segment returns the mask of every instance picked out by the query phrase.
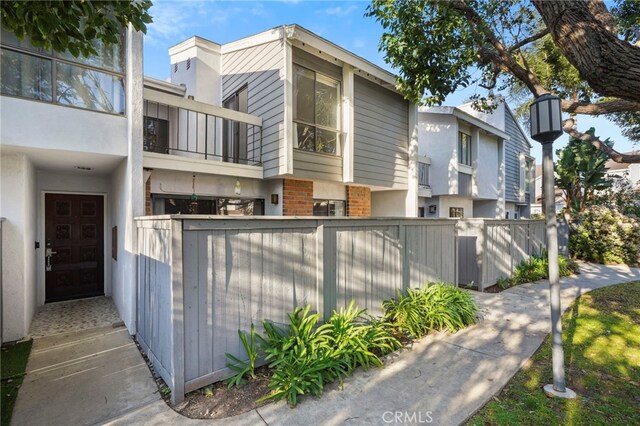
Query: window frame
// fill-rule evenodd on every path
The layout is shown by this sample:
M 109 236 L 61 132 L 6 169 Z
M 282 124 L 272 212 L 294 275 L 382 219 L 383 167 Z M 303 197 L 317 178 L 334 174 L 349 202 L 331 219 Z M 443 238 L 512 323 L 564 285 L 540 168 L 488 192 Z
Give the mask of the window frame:
M 313 199 L 313 216 L 322 217 L 347 217 L 346 210 L 346 200 L 330 199 Z M 316 203 L 322 203 L 327 202 L 327 215 L 315 215 Z M 331 209 L 330 207 L 332 203 L 335 205 L 335 203 L 342 203 L 342 209 L 343 215 L 336 215 L 335 212 L 336 210 L 334 206 L 334 213 L 335 214 L 331 215 Z
M 27 47 L 11 45 L 4 42 L 0 42 L 0 50 L 4 50 L 33 58 L 44 60 L 49 62 L 51 66 L 51 100 L 46 100 L 17 95 L 1 93 L 2 96 L 10 97 L 77 109 L 121 117 L 127 117 L 126 92 L 126 73 L 127 69 L 126 56 L 127 43 L 126 40 L 126 34 L 123 28 L 119 44 L 125 56 L 123 64 L 123 68 L 121 72 L 112 69 L 100 67 L 82 62 L 78 62 L 65 58 L 62 53 L 51 50 L 46 50 L 35 48 L 30 49 Z M 58 99 L 58 66 L 59 64 L 96 72 L 112 77 L 116 77 L 120 82 L 122 89 L 122 98 L 124 99 L 122 112 L 101 110 L 78 105 L 62 103 Z
M 217 196 L 197 196 L 197 201 L 211 201 L 214 213 L 202 213 L 203 214 L 207 214 L 219 216 L 227 216 L 220 213 L 220 200 L 235 200 L 250 201 L 261 204 L 262 214 L 256 216 L 266 216 L 266 203 L 264 198 L 257 197 L 255 198 L 233 197 Z M 167 199 L 191 200 L 191 195 L 183 194 L 151 194 L 152 210 L 153 214 L 168 214 L 166 213 L 156 213 L 156 203 L 160 202 L 165 203 Z M 183 214 L 192 214 L 190 213 L 180 213 Z M 193 213 L 196 214 L 201 214 L 199 213 Z
M 471 167 L 473 163 L 472 158 L 472 136 L 469 134 L 460 130 L 458 132 L 458 163 L 464 165 Z M 464 153 L 468 157 L 468 162 L 463 162 L 464 158 L 462 146 L 463 135 L 466 136 L 468 143 L 467 148 Z
M 452 218 L 456 218 L 463 219 L 464 217 L 464 208 L 462 207 L 449 207 L 449 217 Z
M 298 109 L 296 91 L 297 91 L 296 78 L 293 79 L 293 106 L 292 121 L 294 125 L 294 136 L 296 140 L 296 146 L 293 147 L 301 151 L 342 157 L 342 108 L 341 101 L 343 93 L 343 81 L 295 62 L 293 62 L 293 73 L 296 73 L 296 67 L 313 73 L 314 77 L 313 81 L 314 85 L 313 90 L 314 97 L 313 110 L 314 123 L 308 122 L 297 117 Z M 334 128 L 316 123 L 317 97 L 316 98 L 317 89 L 318 75 L 329 80 L 337 82 L 337 89 L 338 95 L 336 104 L 337 108 L 336 114 L 337 128 Z M 317 129 L 337 134 L 336 135 L 336 146 L 335 152 L 317 151 Z M 314 150 L 300 148 L 297 138 L 297 129 L 298 125 L 307 126 L 314 129 Z
M 533 179 L 534 165 L 534 161 L 530 158 L 525 157 L 524 186 L 524 194 L 531 194 L 531 191 L 534 178 Z
M 147 152 L 165 153 L 169 153 L 170 133 L 170 120 L 152 116 L 144 115 L 143 118 L 143 150 Z M 163 151 L 159 151 L 156 149 L 152 149 L 151 146 L 158 144 L 158 136 L 157 125 L 161 122 L 166 123 L 166 143 Z M 156 122 L 156 133 L 154 142 L 148 146 L 146 138 L 150 136 L 147 132 L 148 131 L 147 120 L 152 120 Z

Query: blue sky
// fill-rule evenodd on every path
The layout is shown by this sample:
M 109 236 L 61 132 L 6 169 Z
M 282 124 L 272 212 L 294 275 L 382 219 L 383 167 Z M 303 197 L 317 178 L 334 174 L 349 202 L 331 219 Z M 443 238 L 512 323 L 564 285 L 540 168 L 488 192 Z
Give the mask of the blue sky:
M 194 35 L 222 44 L 284 24 L 298 24 L 388 70 L 393 71 L 384 61 L 382 54 L 377 51 L 382 29 L 375 20 L 363 16 L 369 1 L 309 1 L 295 0 L 273 1 L 203 1 L 193 0 L 171 1 L 155 0 L 150 12 L 154 19 L 145 37 L 144 58 L 145 75 L 164 80 L 169 76 L 168 48 Z M 592 126 L 596 128 L 596 134 L 604 138 L 609 137 L 615 141 L 615 148 L 622 151 L 630 151 L 633 145 L 621 135 L 619 128 L 605 119 L 582 116 L 578 118 L 580 130 Z M 474 86 L 448 96 L 445 105 L 456 105 L 464 102 L 476 91 Z M 539 162 L 541 158 L 541 147 L 535 143 L 532 152 Z M 566 144 L 568 137 L 562 136 L 554 145 L 559 148 Z

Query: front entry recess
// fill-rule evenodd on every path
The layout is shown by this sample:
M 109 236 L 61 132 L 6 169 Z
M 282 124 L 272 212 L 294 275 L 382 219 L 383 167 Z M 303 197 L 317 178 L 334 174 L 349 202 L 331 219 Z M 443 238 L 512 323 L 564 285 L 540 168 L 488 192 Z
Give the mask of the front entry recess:
M 104 295 L 104 197 L 91 195 L 45 194 L 45 301 L 50 302 Z

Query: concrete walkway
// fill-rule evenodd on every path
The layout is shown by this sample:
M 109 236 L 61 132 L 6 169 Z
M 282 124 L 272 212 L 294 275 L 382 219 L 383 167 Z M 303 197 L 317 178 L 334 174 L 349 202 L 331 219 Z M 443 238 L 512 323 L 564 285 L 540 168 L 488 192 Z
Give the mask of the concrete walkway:
M 307 398 L 294 410 L 283 403 L 271 404 L 238 416 L 223 420 L 191 420 L 177 414 L 160 401 L 141 407 L 110 423 L 114 425 L 187 425 L 196 424 L 219 425 L 331 425 L 412 424 L 453 425 L 462 423 L 480 408 L 508 382 L 540 345 L 550 329 L 548 294 L 548 282 L 543 281 L 515 287 L 499 294 L 474 293 L 483 314 L 483 321 L 456 334 L 440 333 L 424 338 L 410 349 L 394 355 L 387 361 L 385 368 L 358 372 L 345 381 L 343 390 L 335 389 L 329 390 L 319 399 Z M 593 289 L 640 279 L 640 269 L 634 268 L 581 264 L 581 275 L 562 279 L 562 305 L 565 310 L 575 298 Z
M 100 424 L 138 408 L 160 400 L 157 387 L 148 368 L 137 347 L 124 327 L 114 328 L 110 326 L 60 334 L 49 337 L 35 338 L 26 370 L 27 374 L 19 392 L 12 420 L 12 425 L 87 425 Z
M 474 293 L 484 318 L 476 325 L 454 334 L 440 333 L 426 337 L 408 349 L 390 356 L 384 368 L 357 372 L 346 380 L 342 390 L 334 386 L 320 398 L 305 398 L 297 408 L 291 409 L 284 403 L 271 404 L 229 419 L 204 421 L 185 418 L 173 411 L 160 399 L 147 367 L 124 329 L 94 331 L 87 334 L 35 340 L 25 382 L 19 393 L 13 424 L 83 425 L 88 424 L 134 425 L 326 425 L 415 424 L 454 425 L 463 422 L 500 390 L 535 351 L 549 331 L 548 282 L 540 282 L 515 287 L 499 294 Z M 629 281 L 640 280 L 640 269 L 583 264 L 581 275 L 562 280 L 562 305 L 565 309 L 575 298 L 593 289 Z

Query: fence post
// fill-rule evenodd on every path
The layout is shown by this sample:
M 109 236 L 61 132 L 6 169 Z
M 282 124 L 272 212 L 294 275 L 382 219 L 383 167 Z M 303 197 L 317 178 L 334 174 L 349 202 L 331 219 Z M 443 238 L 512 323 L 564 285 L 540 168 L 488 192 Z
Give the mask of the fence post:
M 183 262 L 182 253 L 183 225 L 182 220 L 171 219 L 171 258 L 172 278 L 171 276 L 172 308 L 171 312 L 172 320 L 172 376 L 173 382 L 171 398 L 174 405 L 184 400 L 185 379 L 184 334 L 184 300 L 183 277 Z
M 410 287 L 410 270 L 408 258 L 407 254 L 406 233 L 406 229 L 405 225 L 399 224 L 398 227 L 398 237 L 400 245 L 400 250 L 402 274 L 402 289 L 405 290 Z

